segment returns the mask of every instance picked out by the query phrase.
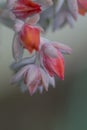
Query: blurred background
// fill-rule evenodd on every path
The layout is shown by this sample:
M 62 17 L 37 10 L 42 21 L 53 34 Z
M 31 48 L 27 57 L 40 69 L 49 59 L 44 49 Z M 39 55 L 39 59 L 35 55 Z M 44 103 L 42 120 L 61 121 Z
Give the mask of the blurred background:
M 62 29 L 57 31 L 58 32 L 52 33 L 50 29 L 46 35 L 47 38 L 64 43 L 68 45 L 72 48 L 72 55 L 68 56 L 65 56 L 65 79 L 64 81 L 56 80 L 56 88 L 54 89 L 50 87 L 48 93 L 44 92 L 41 96 L 38 92 L 32 96 L 30 96 L 28 92 L 24 93 L 21 92 L 19 87 L 17 86 L 13 86 L 9 84 L 10 79 L 13 74 L 13 73 L 10 68 L 10 66 L 13 61 L 11 49 L 13 34 L 15 33 L 8 28 L 0 24 L 0 130 L 87 130 L 87 16 L 85 17 L 79 17 L 78 21 L 73 29 L 71 29 L 67 26 Z

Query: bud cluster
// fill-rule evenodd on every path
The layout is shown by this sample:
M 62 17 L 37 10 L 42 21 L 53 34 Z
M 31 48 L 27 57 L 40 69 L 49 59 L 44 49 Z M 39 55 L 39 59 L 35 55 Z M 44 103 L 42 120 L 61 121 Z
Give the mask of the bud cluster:
M 72 27 L 74 19 L 75 20 L 77 20 L 78 14 L 79 13 L 83 15 L 87 12 L 87 0 L 54 0 L 56 1 L 48 0 L 7 0 L 6 6 L 0 13 L 0 19 L 5 20 L 7 19 L 7 17 L 11 20 L 12 24 L 12 26 L 11 26 L 15 33 L 13 41 L 12 48 L 13 57 L 15 61 L 12 65 L 12 69 L 17 73 L 11 78 L 11 83 L 18 83 L 23 91 L 28 90 L 29 90 L 30 94 L 31 95 L 32 95 L 38 90 L 42 93 L 44 88 L 47 92 L 50 84 L 51 85 L 55 88 L 55 76 L 59 77 L 60 79 L 64 80 L 64 59 L 63 55 L 66 54 L 71 54 L 71 50 L 68 46 L 55 41 L 50 41 L 50 40 L 43 37 L 41 35 L 47 27 L 51 21 L 52 18 L 53 22 L 53 30 L 55 30 L 60 27 L 62 27 L 67 21 Z M 22 57 L 24 56 L 24 52 L 26 49 L 29 53 L 29 57 Z M 45 22 L 48 21 L 48 24 Z M 40 26 L 38 25 L 42 25 L 42 27 Z
M 41 14 L 41 18 L 39 22 L 39 23 L 46 31 L 48 28 L 50 24 L 51 26 L 53 31 L 55 31 L 59 29 L 60 28 L 65 27 L 63 26 L 67 24 L 71 27 L 73 27 L 75 22 L 78 20 L 78 16 L 80 15 L 85 16 L 85 15 L 87 12 L 87 0 L 53 0 L 53 4 L 50 8 L 46 10 Z

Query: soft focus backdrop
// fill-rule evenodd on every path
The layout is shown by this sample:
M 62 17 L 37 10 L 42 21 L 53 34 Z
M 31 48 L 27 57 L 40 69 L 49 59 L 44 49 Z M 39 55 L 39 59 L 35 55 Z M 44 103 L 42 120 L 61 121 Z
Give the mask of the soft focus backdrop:
M 28 92 L 23 94 L 18 87 L 13 86 L 8 84 L 13 73 L 10 69 L 10 64 L 13 62 L 11 49 L 13 34 L 13 33 L 14 32 L 0 24 L 0 130 L 87 130 L 87 16 L 85 17 L 79 17 L 78 21 L 73 29 L 71 29 L 67 26 L 60 30 L 54 33 L 53 33 L 49 30 L 46 35 L 46 37 L 52 40 L 59 41 L 69 45 L 72 49 L 72 55 L 68 56 L 65 56 L 65 79 L 64 81 L 56 80 L 56 87 L 55 89 L 51 88 L 50 87 L 48 93 L 44 92 L 42 95 L 38 94 L 38 93 L 33 96 L 30 96 Z

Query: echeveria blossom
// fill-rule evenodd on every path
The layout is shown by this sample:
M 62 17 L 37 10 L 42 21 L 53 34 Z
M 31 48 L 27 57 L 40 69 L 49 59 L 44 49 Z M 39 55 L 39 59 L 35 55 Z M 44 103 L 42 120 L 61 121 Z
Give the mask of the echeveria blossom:
M 7 6 L 9 10 L 12 17 L 13 19 L 13 17 L 16 18 L 23 19 L 27 18 L 27 17 L 37 13 L 40 13 L 41 11 L 41 6 L 37 3 L 31 0 L 8 0 L 7 2 Z
M 78 9 L 77 0 L 67 0 L 65 1 L 63 0 L 62 4 L 58 4 L 56 8 L 56 14 L 55 18 L 53 22 L 53 30 L 57 30 L 55 29 L 61 27 L 66 23 L 68 23 L 72 28 L 74 24 L 74 21 L 76 21 L 78 16 Z M 61 0 L 60 1 L 61 3 Z
M 27 86 L 25 87 L 29 90 L 30 94 L 31 95 L 32 95 L 38 90 L 39 90 L 41 94 L 44 88 L 47 92 L 48 90 L 49 84 L 55 85 L 55 83 L 54 78 L 51 78 L 42 68 L 37 65 L 31 64 L 32 65 L 27 65 L 21 68 L 13 77 L 11 81 L 11 83 L 16 83 L 22 80 L 23 80 L 23 83 Z
M 11 18 L 12 19 L 16 19 L 16 18 L 24 20 L 26 18 L 35 14 L 37 14 L 41 12 L 43 10 L 51 5 L 52 5 L 52 0 L 43 0 L 45 1 L 39 0 L 40 1 L 36 0 L 37 1 L 33 0 L 7 0 L 7 13 L 8 11 Z
M 14 61 L 14 62 L 11 66 L 11 67 L 14 71 L 16 73 L 12 78 L 11 83 L 19 83 L 17 84 L 21 86 L 21 88 L 25 90 L 29 90 L 30 94 L 31 95 L 32 95 L 38 90 L 39 90 L 41 94 L 44 88 L 47 92 L 50 85 L 55 86 L 55 76 L 63 80 L 64 80 L 65 67 L 64 62 L 64 54 L 71 54 L 71 48 L 64 44 L 58 43 L 60 42 L 51 41 L 45 38 L 41 37 L 41 32 L 43 32 L 43 26 L 45 30 L 47 29 L 49 25 L 52 25 L 52 27 L 54 31 L 68 23 L 71 27 L 74 25 L 74 21 L 77 21 L 78 17 L 79 14 L 84 15 L 87 11 L 87 0 L 7 0 L 6 4 L 1 8 L 0 9 L 0 22 L 1 22 L 12 29 L 15 33 L 12 46 L 12 50 Z M 24 52 L 25 48 L 28 52 L 29 56 L 26 57 Z M 41 26 L 38 25 L 40 24 Z
M 62 44 L 60 44 L 56 42 L 50 42 L 50 41 L 46 43 L 46 41 L 42 41 L 45 43 L 43 45 L 42 43 L 41 50 L 41 59 L 42 63 L 45 67 L 50 76 L 57 76 L 63 80 L 64 78 L 64 58 L 62 54 L 69 54 L 71 53 L 71 49 L 67 46 Z
M 27 87 L 31 95 L 37 91 L 39 89 L 41 93 L 41 90 L 43 90 L 44 87 L 45 89 L 47 92 L 49 85 L 55 86 L 55 84 L 54 77 L 56 76 L 63 80 L 64 78 L 64 59 L 63 54 L 71 54 L 71 49 L 67 46 L 63 44 L 56 42 L 52 42 L 49 40 L 41 37 L 40 40 L 40 44 L 39 51 L 36 52 L 32 57 L 28 58 L 22 59 L 16 63 L 12 64 L 12 69 L 18 71 L 16 75 L 12 77 L 12 83 L 13 83 L 17 82 L 21 84 L 23 89 Z M 43 87 L 41 86 L 45 86 Z
M 49 24 L 51 24 L 54 32 L 56 30 L 59 28 L 62 27 L 67 23 L 72 27 L 73 27 L 75 21 L 77 20 L 78 16 L 78 5 L 77 0 L 59 0 L 57 1 L 53 0 L 53 4 L 54 3 L 49 9 L 45 11 L 41 14 L 40 25 L 46 29 L 47 29 Z M 43 22 L 43 18 L 44 20 L 46 22 Z
M 43 31 L 41 27 L 35 25 L 35 24 L 39 19 L 39 15 L 36 15 L 32 17 L 27 19 L 25 23 L 18 21 L 17 22 L 15 25 L 15 30 L 17 31 L 15 37 L 14 35 L 13 48 L 13 55 L 15 59 L 19 59 L 17 58 L 21 57 L 22 48 L 23 48 L 27 49 L 31 54 L 33 51 L 34 50 L 38 51 L 39 50 L 40 40 L 40 31 Z

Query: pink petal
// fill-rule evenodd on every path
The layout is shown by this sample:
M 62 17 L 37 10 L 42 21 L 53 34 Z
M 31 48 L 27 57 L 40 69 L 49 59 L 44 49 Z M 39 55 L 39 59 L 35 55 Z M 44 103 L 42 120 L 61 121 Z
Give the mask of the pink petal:
M 74 25 L 75 20 L 74 20 L 73 16 L 69 13 L 68 12 L 66 18 L 67 16 L 67 21 L 70 26 L 71 27 L 75 26 Z
M 75 19 L 76 21 L 78 17 L 78 7 L 77 0 L 67 0 L 69 8 L 70 11 Z
M 43 10 L 47 9 L 47 8 L 53 4 L 53 1 L 51 0 L 36 0 L 37 2 L 41 4 Z
M 72 49 L 68 46 L 64 44 L 57 42 L 52 42 L 53 46 L 54 46 L 59 50 L 60 50 L 61 53 L 67 54 L 71 54 L 72 53 Z
M 37 14 L 33 16 L 26 19 L 26 23 L 33 25 L 37 24 L 38 20 L 39 22 L 40 16 L 41 15 Z
M 17 0 L 7 0 L 7 7 L 10 8 L 13 6 L 16 1 Z
M 42 78 L 42 83 L 46 91 L 48 91 L 49 81 L 49 79 L 46 73 L 43 69 L 40 69 L 41 74 Z
M 20 32 L 24 24 L 24 22 L 20 20 L 17 19 L 14 26 L 14 30 L 17 32 Z
M 45 55 L 53 57 L 58 57 L 58 52 L 56 48 L 51 44 L 47 43 L 46 45 L 46 43 L 42 45 L 41 51 L 43 51 Z
M 38 86 L 38 84 L 34 85 L 32 85 L 28 87 L 30 95 L 32 96 L 37 90 Z
M 55 87 L 55 78 L 50 76 L 51 75 L 47 75 L 49 76 L 49 84 L 53 86 L 54 89 Z
M 59 55 L 57 60 L 56 63 L 55 68 L 55 72 L 60 78 L 60 79 L 64 80 L 64 59 L 61 53 L 59 51 L 58 54 Z
M 53 31 L 55 31 L 63 25 L 65 21 L 66 17 L 66 12 L 62 10 L 62 11 L 57 14 L 53 22 Z
M 13 77 L 12 76 L 11 83 L 13 83 L 17 82 L 21 80 L 25 72 L 27 72 L 28 68 L 29 70 L 29 65 L 26 66 L 21 69 L 20 68 L 20 72 L 19 70 Z
M 44 65 L 46 69 L 50 76 L 56 76 L 54 75 L 59 76 L 59 79 L 60 77 L 63 81 L 64 77 L 64 59 L 61 53 L 61 52 L 58 51 L 58 58 L 54 58 L 48 57 L 44 55 L 43 60 Z
M 80 5 L 85 9 L 87 10 L 87 0 L 77 0 Z
M 34 82 L 37 82 L 35 81 L 40 80 L 40 73 L 38 69 L 38 68 L 33 65 L 32 64 L 27 74 L 26 80 L 27 84 L 27 86 L 28 86 Z

